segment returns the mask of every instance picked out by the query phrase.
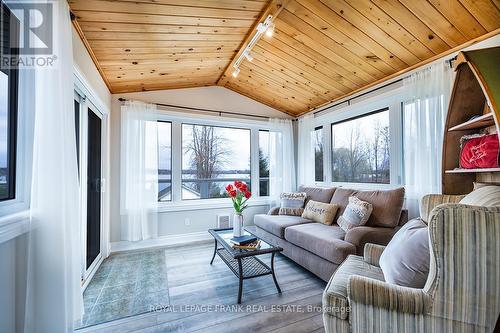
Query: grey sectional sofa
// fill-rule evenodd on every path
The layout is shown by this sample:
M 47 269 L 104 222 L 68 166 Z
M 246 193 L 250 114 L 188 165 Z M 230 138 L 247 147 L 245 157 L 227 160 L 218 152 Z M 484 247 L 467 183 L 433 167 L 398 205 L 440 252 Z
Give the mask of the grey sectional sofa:
M 283 254 L 310 271 L 325 281 L 328 281 L 337 268 L 349 254 L 355 254 L 361 255 L 365 244 L 370 243 L 386 245 L 400 226 L 407 222 L 408 218 L 407 211 L 402 209 L 404 198 L 404 188 L 385 191 L 359 191 L 342 188 L 331 188 L 305 187 L 301 186 L 298 191 L 307 193 L 307 200 L 313 200 L 328 203 L 334 203 L 340 206 L 331 226 L 319 223 L 297 216 L 278 215 L 279 207 L 273 208 L 266 214 L 259 214 L 255 216 L 252 231 L 267 242 L 284 248 Z M 348 198 L 352 195 L 371 203 L 373 207 L 373 211 L 366 225 L 352 229 L 345 233 L 336 223 L 337 219 L 343 213 L 348 202 Z

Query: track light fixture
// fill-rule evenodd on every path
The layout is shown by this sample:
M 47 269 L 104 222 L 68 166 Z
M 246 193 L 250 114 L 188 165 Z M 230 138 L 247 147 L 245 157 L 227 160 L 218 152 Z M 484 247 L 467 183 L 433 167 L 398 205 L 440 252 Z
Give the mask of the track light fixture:
M 235 67 L 235 69 L 232 74 L 233 77 L 235 78 L 239 75 L 240 71 L 241 70 L 237 67 Z
M 251 54 L 247 52 L 245 52 L 245 57 L 248 61 L 252 62 L 253 60 L 253 56 L 251 56 Z
M 274 24 L 272 21 L 273 17 L 272 15 L 268 15 L 265 20 L 257 25 L 256 32 L 241 54 L 239 56 L 233 65 L 234 69 L 232 76 L 236 78 L 240 71 L 239 67 L 242 62 L 245 58 L 252 63 L 253 57 L 250 52 L 261 36 L 264 34 L 268 37 L 272 37 L 274 30 Z

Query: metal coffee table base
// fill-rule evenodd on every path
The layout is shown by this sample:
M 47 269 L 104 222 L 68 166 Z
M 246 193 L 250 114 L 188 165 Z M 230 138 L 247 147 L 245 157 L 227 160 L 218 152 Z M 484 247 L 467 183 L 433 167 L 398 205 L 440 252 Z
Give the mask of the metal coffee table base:
M 216 238 L 213 256 L 210 262 L 212 264 L 217 253 L 234 274 L 238 277 L 239 281 L 238 300 L 238 304 L 241 304 L 243 285 L 243 280 L 268 275 L 272 275 L 278 293 L 282 293 L 276 278 L 274 268 L 274 262 L 275 252 L 271 252 L 271 268 L 256 257 L 257 253 L 253 256 L 248 256 L 239 258 L 235 258 L 223 247 L 218 249 L 218 242 Z

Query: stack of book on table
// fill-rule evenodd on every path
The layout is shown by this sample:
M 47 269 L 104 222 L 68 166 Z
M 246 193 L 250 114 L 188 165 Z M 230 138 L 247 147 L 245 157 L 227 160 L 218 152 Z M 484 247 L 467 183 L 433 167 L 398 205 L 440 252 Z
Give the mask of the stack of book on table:
M 236 249 L 246 249 L 251 250 L 258 249 L 260 246 L 260 240 L 257 239 L 257 237 L 250 235 L 245 235 L 238 237 L 234 237 L 230 239 L 230 243 L 231 243 L 233 248 Z

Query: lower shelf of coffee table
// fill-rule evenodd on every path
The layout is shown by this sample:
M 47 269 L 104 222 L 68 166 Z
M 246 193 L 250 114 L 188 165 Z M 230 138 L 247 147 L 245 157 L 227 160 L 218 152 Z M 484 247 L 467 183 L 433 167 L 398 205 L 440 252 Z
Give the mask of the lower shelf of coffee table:
M 265 275 L 272 274 L 272 272 L 270 268 L 258 258 L 252 256 L 240 258 L 242 265 L 242 279 L 246 279 Z M 237 277 L 240 277 L 238 262 L 238 260 L 233 258 L 231 254 L 224 248 L 216 249 L 219 256 L 226 264 Z

